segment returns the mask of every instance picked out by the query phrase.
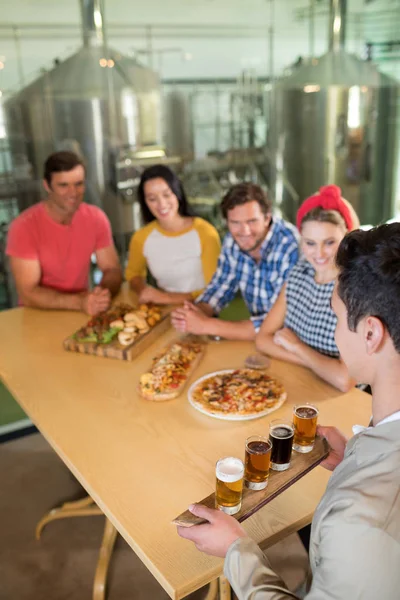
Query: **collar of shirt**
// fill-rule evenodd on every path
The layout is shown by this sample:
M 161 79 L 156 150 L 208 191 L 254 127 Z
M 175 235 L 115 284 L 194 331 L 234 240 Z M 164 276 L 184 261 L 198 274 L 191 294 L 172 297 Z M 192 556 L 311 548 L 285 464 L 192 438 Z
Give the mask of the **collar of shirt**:
M 315 270 L 313 267 L 306 259 L 302 253 L 297 264 L 297 268 L 302 269 L 303 274 L 309 273 L 313 278 L 315 274 Z
M 262 258 L 265 256 L 266 251 L 273 236 L 278 226 L 278 222 L 276 218 L 277 217 L 272 217 L 271 220 L 270 224 L 269 229 L 266 236 L 261 245 L 260 250 Z
M 392 422 L 393 421 L 400 420 L 400 411 L 398 411 L 383 419 L 374 426 L 377 427 L 386 423 Z M 355 424 L 357 425 L 353 425 L 352 430 L 353 430 L 353 434 L 356 435 L 370 428 L 361 425 Z M 372 416 L 371 419 L 372 421 Z

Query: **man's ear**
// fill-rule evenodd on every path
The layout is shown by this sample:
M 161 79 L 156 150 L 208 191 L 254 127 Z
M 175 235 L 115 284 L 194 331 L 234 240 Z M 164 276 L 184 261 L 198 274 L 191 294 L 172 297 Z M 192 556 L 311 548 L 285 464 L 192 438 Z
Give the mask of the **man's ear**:
M 48 183 L 46 179 L 44 179 L 42 180 L 43 186 L 44 188 L 47 193 L 51 193 L 51 188 Z
M 370 316 L 365 319 L 363 325 L 363 332 L 366 350 L 368 355 L 371 355 L 375 353 L 379 352 L 383 343 L 385 335 L 385 328 L 381 320 L 376 317 Z

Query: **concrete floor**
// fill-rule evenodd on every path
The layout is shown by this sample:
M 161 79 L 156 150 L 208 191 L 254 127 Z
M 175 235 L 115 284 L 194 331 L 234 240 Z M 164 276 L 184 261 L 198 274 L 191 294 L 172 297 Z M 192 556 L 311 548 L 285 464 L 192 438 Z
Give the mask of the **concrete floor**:
M 0 600 L 91 600 L 92 586 L 99 546 L 102 537 L 104 520 L 102 516 L 60 520 L 48 525 L 45 529 L 39 542 L 34 539 L 35 524 L 49 510 L 65 501 L 83 497 L 85 493 L 41 435 L 36 434 L 12 441 L 0 445 L 0 469 L 1 475 L 0 498 Z M 110 566 L 107 600 L 167 600 L 167 595 L 119 535 Z M 305 578 L 308 560 L 297 534 L 268 550 L 268 554 L 274 567 L 291 589 L 296 588 Z M 201 600 L 207 592 L 206 588 L 190 596 L 190 600 Z

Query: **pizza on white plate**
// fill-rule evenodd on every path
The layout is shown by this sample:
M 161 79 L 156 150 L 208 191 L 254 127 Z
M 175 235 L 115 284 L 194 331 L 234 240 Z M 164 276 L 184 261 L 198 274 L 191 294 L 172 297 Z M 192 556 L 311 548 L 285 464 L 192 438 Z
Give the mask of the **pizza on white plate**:
M 287 398 L 287 394 L 282 384 L 274 378 L 259 370 L 246 368 L 234 370 L 226 370 L 203 377 L 190 388 L 190 401 L 194 407 L 212 416 L 220 416 L 220 418 L 261 416 L 278 409 Z

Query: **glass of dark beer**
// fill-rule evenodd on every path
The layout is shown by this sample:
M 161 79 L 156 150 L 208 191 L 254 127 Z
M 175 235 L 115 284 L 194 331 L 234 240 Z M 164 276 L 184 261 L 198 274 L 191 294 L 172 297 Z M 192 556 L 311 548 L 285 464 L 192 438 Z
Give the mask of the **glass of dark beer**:
M 295 430 L 294 437 L 293 449 L 298 452 L 303 453 L 309 452 L 313 449 L 315 440 L 317 426 L 318 410 L 315 406 L 305 403 L 294 407 L 293 414 L 293 422 Z
M 257 490 L 261 490 L 267 487 L 269 474 L 271 453 L 272 444 L 267 437 L 254 435 L 246 439 L 245 460 L 245 485 L 250 489 Z
M 294 426 L 290 421 L 284 420 L 273 420 L 270 424 L 269 438 L 272 444 L 271 459 L 271 469 L 278 471 L 282 471 L 288 469 L 290 465 L 294 432 Z
M 216 464 L 216 492 L 215 496 L 216 502 L 216 508 L 230 515 L 237 513 L 241 507 L 243 485 L 244 467 L 242 460 L 234 457 L 226 457 L 219 460 Z

